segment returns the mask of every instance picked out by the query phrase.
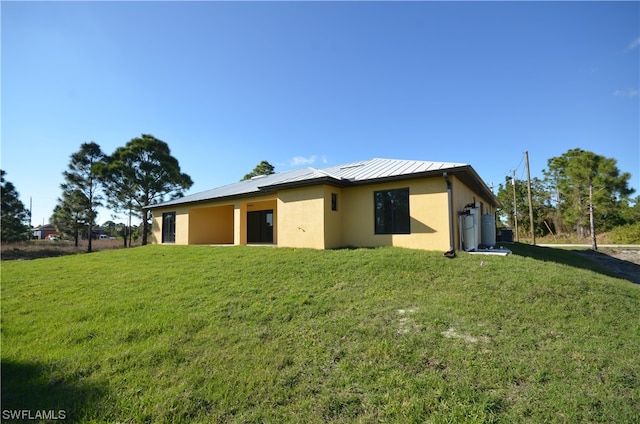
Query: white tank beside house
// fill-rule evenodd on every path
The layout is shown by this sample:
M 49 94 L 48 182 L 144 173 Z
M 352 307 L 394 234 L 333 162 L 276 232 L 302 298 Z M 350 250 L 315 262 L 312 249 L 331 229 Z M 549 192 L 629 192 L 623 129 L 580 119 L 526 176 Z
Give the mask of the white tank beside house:
M 481 221 L 481 244 L 487 247 L 491 247 L 495 246 L 496 242 L 496 231 L 495 216 L 492 214 L 483 214 Z
M 477 250 L 480 239 L 480 229 L 478 219 L 479 211 L 478 207 L 469 209 L 469 214 L 464 217 L 464 234 L 463 238 L 464 242 L 464 247 L 466 251 Z

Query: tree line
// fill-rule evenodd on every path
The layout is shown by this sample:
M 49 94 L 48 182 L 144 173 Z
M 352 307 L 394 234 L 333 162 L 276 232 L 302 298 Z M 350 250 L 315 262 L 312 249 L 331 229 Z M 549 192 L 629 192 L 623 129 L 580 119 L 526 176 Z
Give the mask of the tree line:
M 543 171 L 543 178 L 532 178 L 531 183 L 533 218 L 533 226 L 529 214 L 529 205 L 527 193 L 527 182 L 505 176 L 505 183 L 499 185 L 497 196 L 503 207 L 498 213 L 500 220 L 512 228 L 517 224 L 521 234 L 532 236 L 532 228 L 537 237 L 551 234 L 574 234 L 579 238 L 584 238 L 590 235 L 590 213 L 593 213 L 596 234 L 624 227 L 628 233 L 627 242 L 640 242 L 640 196 L 631 199 L 634 190 L 629 187 L 630 173 L 619 171 L 616 160 L 585 150 L 576 148 L 569 150 L 560 156 L 548 159 L 547 166 Z
M 106 206 L 117 212 L 138 216 L 142 222 L 142 244 L 146 244 L 149 232 L 150 218 L 145 207 L 182 196 L 193 183 L 189 175 L 181 172 L 178 160 L 172 156 L 168 144 L 148 134 L 131 139 L 125 146 L 119 147 L 110 155 L 105 154 L 96 142 L 82 143 L 79 150 L 71 155 L 67 170 L 63 171 L 64 181 L 61 185 L 62 194 L 53 212 L 52 221 L 57 230 L 75 239 L 76 245 L 81 234 L 88 234 L 88 252 L 92 249 L 91 242 L 99 207 Z M 1 193 L 2 198 L 1 217 L 1 242 L 12 242 L 30 239 L 29 212 L 19 198 L 18 193 L 13 184 L 5 179 L 6 172 L 1 170 Z
M 92 231 L 96 224 L 98 207 L 106 206 L 117 212 L 140 217 L 142 224 L 142 244 L 146 245 L 149 232 L 150 217 L 145 207 L 182 196 L 193 183 L 189 175 L 181 172 L 178 160 L 172 156 L 168 144 L 147 133 L 132 139 L 125 146 L 119 147 L 110 155 L 105 154 L 96 142 L 83 143 L 78 151 L 72 154 L 67 170 L 63 172 L 64 181 L 61 185 L 62 194 L 53 212 L 52 221 L 58 230 L 73 237 L 77 245 L 79 236 L 84 230 L 88 235 L 88 252 L 92 249 Z

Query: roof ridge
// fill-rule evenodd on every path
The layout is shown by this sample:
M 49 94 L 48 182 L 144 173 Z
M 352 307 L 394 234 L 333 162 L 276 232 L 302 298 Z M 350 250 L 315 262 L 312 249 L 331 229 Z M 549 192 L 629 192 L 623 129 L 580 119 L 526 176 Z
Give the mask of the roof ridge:
M 326 169 L 330 169 L 330 167 L 326 168 L 317 168 L 309 167 L 314 171 L 326 176 L 339 180 L 343 178 L 339 177 L 332 173 L 327 171 Z
M 469 165 L 466 163 L 459 162 L 443 161 L 431 160 L 409 159 L 387 158 L 381 158 L 377 157 L 369 160 L 376 160 L 391 161 L 412 162 L 433 163 L 453 164 L 460 165 Z M 362 161 L 365 162 L 367 161 Z

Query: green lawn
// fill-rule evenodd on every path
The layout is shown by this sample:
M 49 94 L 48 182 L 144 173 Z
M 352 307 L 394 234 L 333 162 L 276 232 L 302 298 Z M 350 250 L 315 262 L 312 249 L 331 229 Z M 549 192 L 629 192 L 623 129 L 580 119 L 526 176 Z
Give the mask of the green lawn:
M 483 422 L 637 422 L 640 404 L 640 286 L 607 276 L 572 252 L 514 244 L 514 255 L 503 257 L 460 254 L 454 259 L 443 258 L 442 253 L 391 248 L 318 251 L 314 250 L 258 247 L 151 246 L 29 261 L 2 262 L 2 413 L 12 410 L 63 410 L 67 422 L 188 423 L 231 422 L 431 422 L 436 423 Z

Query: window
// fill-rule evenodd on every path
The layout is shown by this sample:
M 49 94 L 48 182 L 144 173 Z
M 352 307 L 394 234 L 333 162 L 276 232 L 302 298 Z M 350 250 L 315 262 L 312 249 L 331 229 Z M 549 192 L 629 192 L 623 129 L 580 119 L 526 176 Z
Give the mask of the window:
M 331 193 L 331 210 L 333 211 L 337 211 L 338 209 L 338 197 L 336 193 Z
M 391 190 L 374 192 L 375 224 L 375 234 L 410 234 L 409 197 L 409 188 Z
M 176 212 L 168 212 L 162 214 L 162 243 L 175 243 L 175 236 Z

